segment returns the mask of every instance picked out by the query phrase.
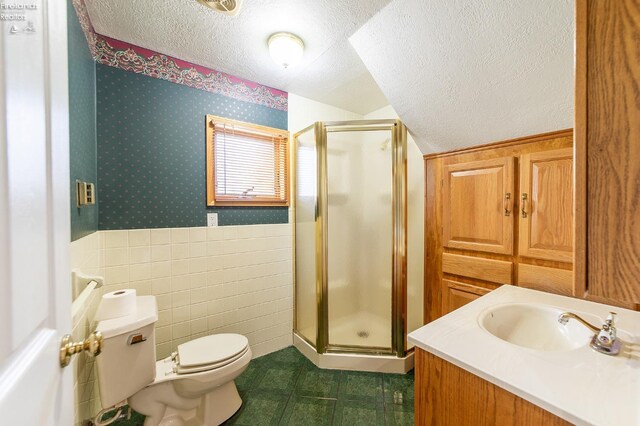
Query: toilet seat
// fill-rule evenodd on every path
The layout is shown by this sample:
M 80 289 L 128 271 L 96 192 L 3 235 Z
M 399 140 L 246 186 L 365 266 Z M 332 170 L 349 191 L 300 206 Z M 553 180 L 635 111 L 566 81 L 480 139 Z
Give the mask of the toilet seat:
M 178 346 L 175 370 L 175 374 L 182 375 L 201 372 L 216 369 L 229 364 L 241 357 L 249 350 L 248 339 L 244 336 L 238 334 L 225 333 L 202 337 L 185 343 Z

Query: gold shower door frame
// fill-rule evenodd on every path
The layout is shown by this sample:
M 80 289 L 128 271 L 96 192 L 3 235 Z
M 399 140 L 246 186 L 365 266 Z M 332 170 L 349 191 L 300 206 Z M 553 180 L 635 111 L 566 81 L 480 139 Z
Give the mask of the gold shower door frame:
M 293 323 L 296 334 L 316 349 L 316 353 L 353 353 L 394 355 L 402 358 L 406 355 L 407 268 L 407 130 L 401 120 L 357 120 L 348 121 L 318 122 L 294 134 L 294 142 L 292 146 L 292 166 L 293 194 L 292 198 L 294 255 L 293 260 L 294 299 Z M 328 213 L 327 134 L 333 132 L 360 132 L 385 130 L 391 131 L 393 192 L 392 199 L 392 221 L 393 225 L 392 250 L 392 287 L 391 348 L 342 345 L 329 345 L 328 289 Z M 316 302 L 317 310 L 316 345 L 299 333 L 297 321 L 296 261 L 295 250 L 296 232 L 297 168 L 297 149 L 299 136 L 311 130 L 315 131 L 315 144 L 317 167 L 317 193 L 315 209 L 315 228 Z

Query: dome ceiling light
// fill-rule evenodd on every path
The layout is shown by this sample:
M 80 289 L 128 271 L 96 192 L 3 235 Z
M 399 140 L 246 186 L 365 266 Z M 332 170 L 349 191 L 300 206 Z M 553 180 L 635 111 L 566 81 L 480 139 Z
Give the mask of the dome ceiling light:
M 269 51 L 271 56 L 274 61 L 285 68 L 296 65 L 299 62 L 303 55 L 304 49 L 304 43 L 299 37 L 293 34 L 285 32 L 279 32 L 270 36 L 268 40 Z

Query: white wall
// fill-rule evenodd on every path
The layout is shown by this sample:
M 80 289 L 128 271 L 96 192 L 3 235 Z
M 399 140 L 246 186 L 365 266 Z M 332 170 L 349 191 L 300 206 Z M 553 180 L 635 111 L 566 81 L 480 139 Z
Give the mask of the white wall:
M 289 131 L 293 134 L 303 129 L 317 121 L 331 121 L 358 120 L 364 119 L 362 115 L 345 110 L 340 108 L 325 104 L 290 93 L 289 94 L 289 100 L 288 121 Z

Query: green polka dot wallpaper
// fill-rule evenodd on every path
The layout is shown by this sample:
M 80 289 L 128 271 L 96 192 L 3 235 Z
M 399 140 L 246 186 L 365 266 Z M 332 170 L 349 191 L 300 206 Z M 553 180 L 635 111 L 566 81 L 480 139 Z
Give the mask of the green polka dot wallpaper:
M 188 87 L 103 65 L 96 64 L 98 166 L 99 230 L 206 226 L 206 212 L 217 211 L 219 225 L 288 223 L 288 207 L 206 207 L 205 132 L 205 115 L 210 114 L 287 130 L 287 112 Z
M 95 63 L 90 52 L 83 32 L 78 21 L 74 7 L 70 0 L 67 3 L 69 86 L 69 133 L 70 155 L 70 186 L 71 242 L 98 230 L 98 205 L 87 206 L 80 208 L 76 208 L 75 183 L 76 179 L 93 183 L 97 182 L 96 122 L 96 88 Z

